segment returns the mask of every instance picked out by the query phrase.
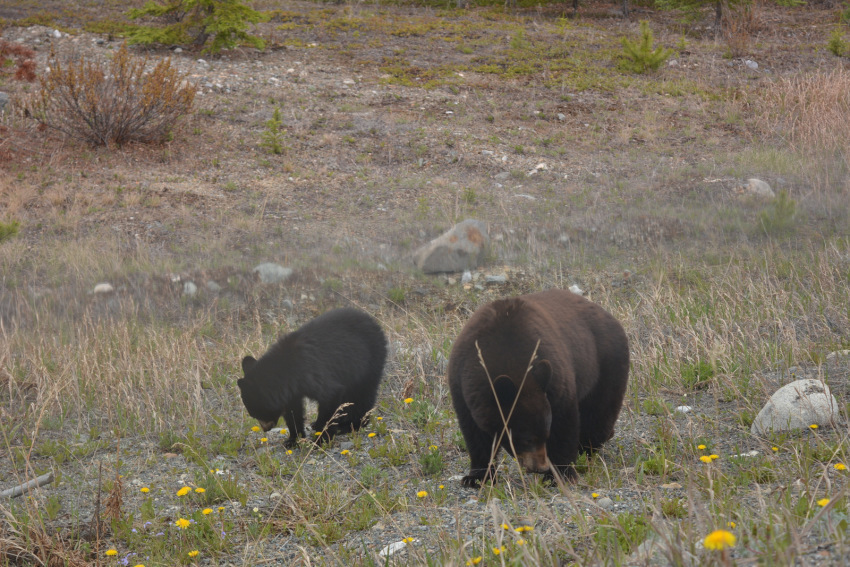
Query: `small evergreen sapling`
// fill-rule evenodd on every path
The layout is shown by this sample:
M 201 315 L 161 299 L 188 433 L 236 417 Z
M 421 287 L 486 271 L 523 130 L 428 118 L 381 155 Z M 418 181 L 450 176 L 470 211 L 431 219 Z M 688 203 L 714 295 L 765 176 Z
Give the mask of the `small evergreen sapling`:
M 266 122 L 266 129 L 262 134 L 262 139 L 261 146 L 270 152 L 277 155 L 282 154 L 284 150 L 283 144 L 285 131 L 282 127 L 283 123 L 280 114 L 280 108 L 276 106 L 271 119 Z
M 647 21 L 643 20 L 640 24 L 641 39 L 637 42 L 633 42 L 626 37 L 621 38 L 626 58 L 623 62 L 623 66 L 628 70 L 638 73 L 644 73 L 650 70 L 657 70 L 670 55 L 672 51 L 660 46 L 653 50 L 653 35 Z
M 245 5 L 239 0 L 167 0 L 165 4 L 159 4 L 150 0 L 142 8 L 129 10 L 128 15 L 131 19 L 150 17 L 171 22 L 164 27 L 140 26 L 129 35 L 130 43 L 174 45 L 191 43 L 197 47 L 203 47 L 211 37 L 212 40 L 203 51 L 216 54 L 224 48 L 232 48 L 242 44 L 248 44 L 262 50 L 265 46 L 264 40 L 247 32 L 249 24 L 255 24 L 266 20 L 267 16 Z

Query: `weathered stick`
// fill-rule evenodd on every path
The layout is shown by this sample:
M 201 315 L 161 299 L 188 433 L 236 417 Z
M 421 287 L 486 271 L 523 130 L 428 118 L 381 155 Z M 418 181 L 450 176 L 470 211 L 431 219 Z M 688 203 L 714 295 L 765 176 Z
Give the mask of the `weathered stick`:
M 34 488 L 54 482 L 54 473 L 51 471 L 19 486 L 14 487 L 0 492 L 0 498 L 14 498 L 20 496 Z

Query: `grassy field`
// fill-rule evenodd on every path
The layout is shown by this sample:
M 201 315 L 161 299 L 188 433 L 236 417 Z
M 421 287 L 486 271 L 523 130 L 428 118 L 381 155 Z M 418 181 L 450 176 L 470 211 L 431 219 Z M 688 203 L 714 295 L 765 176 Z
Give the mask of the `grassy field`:
M 850 350 L 850 94 L 847 60 L 827 48 L 841 9 L 824 5 L 782 9 L 760 3 L 715 39 L 711 12 L 692 25 L 640 3 L 628 19 L 611 16 L 616 5 L 585 1 L 577 18 L 564 18 L 565 5 L 522 3 L 515 13 L 498 4 L 459 10 L 433 4 L 256 2 L 271 18 L 254 30 L 267 41 L 267 50 L 235 49 L 218 56 L 135 46 L 131 52 L 155 61 L 167 56 L 199 88 L 193 111 L 165 143 L 96 148 L 41 127 L 16 109 L 0 117 L 0 491 L 53 470 L 55 481 L 21 498 L 0 499 L 0 565 L 660 565 L 841 565 L 850 553 L 848 521 Z M 500 297 L 575 284 L 623 322 L 633 352 L 629 388 L 615 436 L 597 455 L 579 462 L 579 483 L 562 489 L 545 485 L 503 455 L 498 482 L 473 492 L 459 486 L 469 464 L 449 399 L 444 367 L 455 336 L 475 307 Z M 276 338 L 335 306 L 362 307 L 382 322 L 392 350 L 370 427 L 319 449 L 308 443 L 287 452 L 281 432 L 254 432 L 235 386 L 244 354 L 260 355 Z M 36 48 L 37 73 L 45 73 L 50 47 L 60 56 L 106 62 L 132 24 L 123 11 L 142 2 L 65 2 L 17 0 L 0 7 L 2 36 Z M 799 376 L 826 380 L 842 409 L 837 425 L 756 438 L 749 427 L 772 391 Z M 488 261 L 465 286 L 457 275 L 424 276 L 411 264 L 412 251 L 463 218 L 480 218 L 491 228 Z M 635 38 L 644 18 L 676 64 L 642 75 L 625 70 L 621 37 Z M 294 275 L 282 285 L 262 285 L 251 268 L 267 260 L 294 268 Z M 706 550 L 705 537 L 718 528 L 736 536 L 731 550 Z M 20 102 L 40 87 L 5 78 L 0 87 Z M 762 200 L 744 189 L 752 176 L 770 182 L 778 197 Z M 266 143 L 274 109 L 279 109 L 280 153 Z M 487 274 L 506 275 L 506 284 L 486 284 Z M 101 281 L 112 284 L 112 293 L 93 293 Z

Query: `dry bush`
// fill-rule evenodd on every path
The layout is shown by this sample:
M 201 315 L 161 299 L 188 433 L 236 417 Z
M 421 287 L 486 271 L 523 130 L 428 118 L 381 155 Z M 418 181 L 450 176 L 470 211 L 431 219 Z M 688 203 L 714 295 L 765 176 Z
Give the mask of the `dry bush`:
M 761 99 L 756 103 L 765 110 L 761 120 L 761 126 L 768 131 L 779 135 L 795 150 L 803 154 L 836 156 L 844 160 L 845 164 L 850 165 L 850 145 L 846 144 L 850 137 L 850 75 L 840 67 L 832 71 L 798 75 L 777 80 L 771 88 L 766 89 Z
M 40 91 L 28 102 L 29 113 L 42 123 L 75 138 L 97 145 L 123 144 L 132 141 L 151 142 L 164 140 L 181 117 L 191 111 L 196 89 L 171 64 L 169 59 L 163 59 L 149 72 L 145 72 L 147 59 L 133 58 L 123 44 L 105 68 L 102 64 L 81 57 L 76 61 L 63 62 L 52 52 L 49 58 L 49 72 L 40 79 Z
M 722 27 L 728 47 L 733 57 L 740 57 L 747 52 L 753 35 L 765 28 L 762 13 L 763 12 L 760 0 L 749 3 L 745 3 L 732 7 L 724 12 Z

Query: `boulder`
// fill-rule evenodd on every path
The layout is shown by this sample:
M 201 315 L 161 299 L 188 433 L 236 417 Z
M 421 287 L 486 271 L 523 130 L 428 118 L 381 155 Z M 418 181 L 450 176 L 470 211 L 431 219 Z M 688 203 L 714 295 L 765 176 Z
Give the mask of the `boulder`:
M 769 199 L 776 197 L 774 191 L 768 183 L 758 178 L 750 178 L 744 187 L 744 191 L 750 194 Z
M 461 272 L 477 267 L 483 262 L 489 240 L 486 223 L 472 219 L 466 219 L 446 232 L 414 252 L 414 261 L 417 267 L 426 273 Z
M 825 383 L 814 379 L 803 379 L 786 384 L 774 393 L 756 417 L 751 427 L 751 433 L 758 435 L 765 435 L 771 432 L 789 431 L 807 428 L 813 424 L 820 426 L 830 426 L 838 416 L 839 408 L 836 400 Z

